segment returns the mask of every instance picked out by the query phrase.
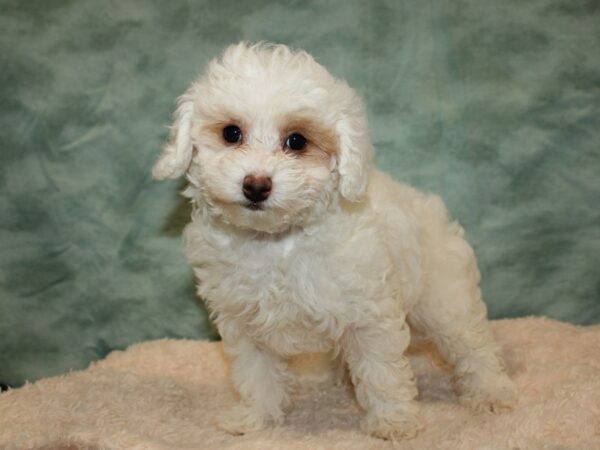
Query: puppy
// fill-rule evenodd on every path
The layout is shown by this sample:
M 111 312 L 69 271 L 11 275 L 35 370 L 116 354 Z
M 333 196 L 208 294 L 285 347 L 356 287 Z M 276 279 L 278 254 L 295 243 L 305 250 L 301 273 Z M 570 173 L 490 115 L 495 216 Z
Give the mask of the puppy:
M 414 437 L 422 426 L 414 377 L 406 353 L 412 327 L 431 339 L 454 369 L 460 401 L 473 409 L 497 411 L 515 404 L 516 388 L 506 374 L 486 318 L 486 311 L 478 284 L 480 277 L 473 251 L 464 239 L 461 226 L 450 221 L 442 200 L 399 183 L 372 167 L 372 151 L 363 104 L 346 82 L 335 78 L 304 51 L 293 51 L 282 45 L 241 43 L 227 48 L 221 57 L 210 62 L 207 74 L 194 83 L 179 100 L 169 142 L 152 170 L 155 179 L 186 177 L 189 183 L 183 194 L 193 202 L 192 218 L 184 233 L 185 251 L 197 278 L 199 295 L 207 301 L 231 362 L 231 379 L 242 401 L 218 419 L 220 426 L 231 433 L 244 433 L 282 422 L 290 401 L 291 376 L 286 365 L 292 356 L 307 352 L 333 352 L 345 361 L 360 405 L 366 410 L 362 429 L 377 437 L 395 439 Z

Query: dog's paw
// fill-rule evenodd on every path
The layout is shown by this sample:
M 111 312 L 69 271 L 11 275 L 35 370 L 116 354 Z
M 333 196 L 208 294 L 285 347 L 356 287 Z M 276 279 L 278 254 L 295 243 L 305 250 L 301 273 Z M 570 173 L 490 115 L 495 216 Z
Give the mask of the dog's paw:
M 361 428 L 367 433 L 375 437 L 390 440 L 396 440 L 411 439 L 415 437 L 423 427 L 422 420 L 417 408 L 413 408 L 415 409 L 409 413 L 405 411 L 391 415 L 376 415 L 372 413 L 368 413 L 363 419 L 361 423 Z
M 261 430 L 265 428 L 268 423 L 281 424 L 283 421 L 283 415 L 274 418 L 260 413 L 246 405 L 238 404 L 227 411 L 218 415 L 215 419 L 215 425 L 222 430 L 233 435 L 240 435 Z
M 479 412 L 489 412 L 498 413 L 507 412 L 513 409 L 516 405 L 518 401 L 518 390 L 516 386 L 509 377 L 504 374 L 495 374 L 486 376 L 472 376 L 467 383 L 462 383 L 459 399 L 462 404 L 474 411 Z

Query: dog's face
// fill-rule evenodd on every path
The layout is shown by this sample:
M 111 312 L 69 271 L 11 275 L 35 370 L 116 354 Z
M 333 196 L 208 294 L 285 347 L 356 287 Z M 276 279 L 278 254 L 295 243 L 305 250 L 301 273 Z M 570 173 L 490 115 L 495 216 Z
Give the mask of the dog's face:
M 346 83 L 336 79 L 304 52 L 293 52 L 284 46 L 238 44 L 228 48 L 220 59 L 211 62 L 207 75 L 196 82 L 180 99 L 170 141 L 153 170 L 156 178 L 173 178 L 186 174 L 191 186 L 186 192 L 197 202 L 203 205 L 211 216 L 240 228 L 275 233 L 297 226 L 304 226 L 321 217 L 340 196 L 352 201 L 360 200 L 364 194 L 368 180 L 372 151 L 367 133 L 366 122 L 360 101 Z

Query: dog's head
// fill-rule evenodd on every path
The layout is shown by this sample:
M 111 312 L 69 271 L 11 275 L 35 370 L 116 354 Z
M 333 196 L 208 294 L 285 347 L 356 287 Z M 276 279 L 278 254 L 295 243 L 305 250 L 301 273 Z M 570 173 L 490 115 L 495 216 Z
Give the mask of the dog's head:
M 304 51 L 292 51 L 284 45 L 239 43 L 226 49 L 223 55 L 210 63 L 207 74 L 194 83 L 179 100 L 169 142 L 152 170 L 156 179 L 176 178 L 185 174 L 191 184 L 186 193 L 203 205 L 212 216 L 241 228 L 274 233 L 313 222 L 341 197 L 351 201 L 360 201 L 366 192 L 371 165 L 372 151 L 361 101 L 344 81 L 336 79 Z

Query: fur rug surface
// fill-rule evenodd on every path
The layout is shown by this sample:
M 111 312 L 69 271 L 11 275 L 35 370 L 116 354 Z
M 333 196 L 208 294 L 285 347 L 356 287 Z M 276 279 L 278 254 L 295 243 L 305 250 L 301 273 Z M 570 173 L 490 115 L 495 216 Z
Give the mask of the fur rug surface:
M 480 450 L 575 449 L 587 450 L 600 449 L 600 325 L 581 327 L 541 318 L 523 318 L 492 322 L 494 332 L 502 347 L 509 372 L 521 390 L 520 403 L 514 411 L 499 415 L 473 413 L 458 405 L 448 370 L 427 344 L 417 344 L 410 354 L 417 378 L 426 429 L 411 441 L 389 442 L 370 437 L 359 430 L 361 412 L 348 385 L 336 386 L 317 371 L 322 364 L 313 357 L 297 362 L 295 369 L 301 373 L 302 387 L 295 396 L 295 405 L 283 426 L 241 436 L 231 436 L 215 428 L 212 421 L 216 413 L 233 404 L 236 399 L 227 380 L 227 365 L 219 343 L 182 340 L 163 340 L 141 343 L 121 352 L 113 352 L 104 360 L 93 364 L 86 370 L 37 382 L 0 394 L 0 449 L 61 449 L 65 450 L 130 449 L 311 449 L 476 449 Z

